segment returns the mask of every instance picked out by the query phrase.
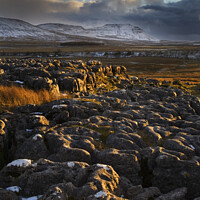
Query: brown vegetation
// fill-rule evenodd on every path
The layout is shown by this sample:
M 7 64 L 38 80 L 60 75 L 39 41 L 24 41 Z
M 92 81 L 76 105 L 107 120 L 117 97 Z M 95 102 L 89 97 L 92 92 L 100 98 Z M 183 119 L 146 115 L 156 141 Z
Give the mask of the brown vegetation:
M 2 86 L 1 84 L 0 89 L 0 108 L 2 109 L 7 108 L 11 108 L 24 105 L 31 104 L 36 104 L 38 105 L 55 100 L 60 99 L 65 97 L 66 98 L 70 96 L 68 95 L 60 95 L 60 96 L 53 94 L 50 92 L 46 90 L 42 90 L 36 91 L 30 89 L 26 89 L 22 87 L 12 86 Z
M 100 60 L 104 63 L 114 65 L 122 65 L 126 66 L 128 74 L 142 78 L 151 78 L 156 79 L 160 81 L 180 81 L 180 82 L 183 87 L 182 89 L 186 89 L 189 92 L 196 96 L 200 97 L 200 73 L 199 60 L 188 60 L 173 58 L 151 57 L 129 57 L 131 58 L 102 59 Z

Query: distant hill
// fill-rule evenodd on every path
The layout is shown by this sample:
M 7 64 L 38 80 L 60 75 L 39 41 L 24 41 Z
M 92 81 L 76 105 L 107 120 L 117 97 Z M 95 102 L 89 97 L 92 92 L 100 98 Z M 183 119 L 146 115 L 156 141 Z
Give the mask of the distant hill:
M 142 29 L 136 26 L 128 24 L 108 24 L 101 27 L 97 27 L 86 29 L 81 26 L 68 25 L 62 24 L 51 23 L 43 24 L 36 26 L 21 20 L 4 18 L 0 18 L 0 41 L 15 40 L 39 40 L 54 41 L 58 41 L 73 42 L 82 41 L 82 39 L 87 40 L 88 38 L 105 39 L 112 40 L 135 41 L 158 41 L 157 39 L 148 34 Z
M 38 25 L 38 27 L 46 30 L 51 31 L 67 34 L 90 37 L 95 38 L 107 39 L 114 40 L 133 40 L 154 41 L 158 41 L 158 39 L 157 39 L 152 36 L 148 34 L 142 29 L 136 26 L 134 26 L 130 24 L 108 24 L 101 27 L 96 27 L 88 29 L 82 28 L 84 27 L 78 26 L 69 25 L 50 23 L 46 23 L 48 24 L 44 24 Z
M 38 27 L 42 29 L 50 31 L 57 32 L 64 34 L 75 35 L 85 35 L 86 29 L 85 30 L 82 26 L 68 25 L 57 23 L 47 23 L 45 24 L 41 24 L 36 27 Z
M 57 33 L 50 32 L 46 30 L 40 28 L 31 24 L 21 20 L 4 18 L 0 18 L 0 40 L 24 40 L 33 40 L 31 39 L 38 40 L 60 40 L 64 38 L 67 39 L 66 36 L 61 35 L 63 36 L 57 34 Z

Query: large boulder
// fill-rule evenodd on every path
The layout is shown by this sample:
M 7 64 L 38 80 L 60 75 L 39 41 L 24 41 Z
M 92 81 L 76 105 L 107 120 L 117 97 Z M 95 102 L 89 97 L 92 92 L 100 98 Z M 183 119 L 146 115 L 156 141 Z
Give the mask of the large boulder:
M 119 175 L 124 176 L 128 179 L 135 185 L 137 185 L 141 183 L 141 178 L 139 177 L 140 165 L 140 156 L 138 152 L 133 150 L 124 150 L 111 149 L 107 150 L 104 150 L 98 153 L 97 154 L 97 162 L 107 164 L 112 166 Z

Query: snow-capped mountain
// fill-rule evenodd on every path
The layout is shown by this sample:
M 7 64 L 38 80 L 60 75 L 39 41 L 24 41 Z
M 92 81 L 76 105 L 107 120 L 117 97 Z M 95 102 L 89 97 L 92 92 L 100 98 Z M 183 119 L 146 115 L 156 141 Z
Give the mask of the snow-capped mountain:
M 153 41 L 157 41 L 155 38 L 146 33 L 140 28 L 136 26 L 134 26 L 130 24 L 108 24 L 101 27 L 100 27 L 89 29 L 90 32 L 97 37 L 103 37 L 116 39 L 133 40 L 142 40 Z
M 101 27 L 96 27 L 88 29 L 84 28 L 81 26 L 66 25 L 62 24 L 51 23 L 43 24 L 36 26 L 21 20 L 4 18 L 0 18 L 0 40 L 35 40 L 56 41 L 75 42 L 83 40 L 88 40 L 88 38 L 106 39 L 111 40 L 115 40 L 136 41 L 140 40 L 149 41 L 158 41 L 158 40 L 146 33 L 140 28 L 129 24 L 108 24 Z
M 63 36 L 59 35 L 56 33 L 50 32 L 46 30 L 42 29 L 31 24 L 23 21 L 21 20 L 4 18 L 0 18 L 0 40 L 11 40 L 13 39 L 22 40 L 20 39 L 27 40 L 33 39 L 38 40 L 59 40 L 63 38 Z M 65 38 L 66 40 L 66 35 Z
M 48 23 L 48 24 L 37 25 L 39 27 L 46 30 L 51 31 L 74 35 L 90 37 L 114 40 L 135 40 L 154 41 L 158 41 L 157 39 L 148 34 L 144 32 L 144 30 L 136 26 L 134 26 L 130 24 L 108 24 L 101 27 L 96 27 L 88 29 L 86 29 L 80 26 L 76 26 L 59 24 Z

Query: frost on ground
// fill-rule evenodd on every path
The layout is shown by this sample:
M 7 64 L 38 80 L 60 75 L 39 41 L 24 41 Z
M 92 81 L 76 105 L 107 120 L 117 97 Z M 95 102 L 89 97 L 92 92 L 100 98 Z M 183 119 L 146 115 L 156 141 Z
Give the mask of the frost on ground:
M 68 167 L 73 168 L 75 165 L 75 163 L 73 162 L 69 162 L 67 163 Z
M 64 104 L 59 104 L 61 105 L 54 105 L 53 104 L 52 109 L 58 108 L 56 109 L 60 109 L 68 106 Z
M 97 164 L 97 167 L 104 168 L 106 170 L 110 170 L 109 166 L 107 165 L 101 164 Z
M 24 82 L 17 80 L 16 79 L 15 83 L 24 84 Z
M 26 132 L 33 132 L 33 129 L 26 129 Z
M 13 192 L 20 193 L 18 192 L 22 189 L 18 186 L 12 186 L 5 189 Z
M 41 134 L 37 134 L 33 137 L 33 141 L 34 139 L 35 141 L 39 138 L 43 138 Z
M 195 150 L 195 147 L 192 145 L 190 145 L 191 148 Z
M 23 198 L 20 200 L 37 200 L 43 196 L 41 195 L 37 196 L 35 196 L 27 198 Z
M 7 167 L 15 166 L 18 167 L 27 167 L 31 165 L 31 160 L 27 159 L 19 159 L 12 161 L 12 162 L 7 164 Z
M 31 115 L 43 115 L 43 113 L 41 112 L 35 112 L 31 113 Z
M 103 191 L 101 191 L 95 194 L 96 199 L 97 198 L 106 197 L 107 195 L 108 194 Z

